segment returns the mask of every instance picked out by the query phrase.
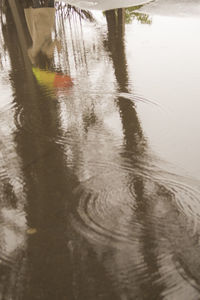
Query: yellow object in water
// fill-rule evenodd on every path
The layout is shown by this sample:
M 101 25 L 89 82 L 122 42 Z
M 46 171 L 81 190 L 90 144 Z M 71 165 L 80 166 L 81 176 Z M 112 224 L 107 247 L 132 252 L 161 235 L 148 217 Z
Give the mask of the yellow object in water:
M 32 69 L 35 76 L 38 82 L 42 85 L 44 85 L 51 89 L 54 88 L 55 73 L 47 71 L 42 70 L 38 68 L 33 67 Z

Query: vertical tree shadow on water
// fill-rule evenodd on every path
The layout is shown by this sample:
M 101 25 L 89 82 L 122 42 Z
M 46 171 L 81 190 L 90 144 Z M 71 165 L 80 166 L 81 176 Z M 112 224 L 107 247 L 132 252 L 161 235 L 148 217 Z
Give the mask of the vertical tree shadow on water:
M 49 100 L 48 96 L 43 93 L 35 80 L 27 53 L 29 39 L 27 39 L 28 31 L 24 16 L 23 7 L 18 1 L 12 1 L 6 8 L 6 16 L 7 22 L 4 29 L 4 35 L 10 58 L 12 67 L 10 75 L 15 96 L 14 98 L 16 110 L 16 121 L 20 110 L 22 113 L 21 120 L 15 133 L 15 138 L 16 150 L 21 159 L 22 165 L 24 191 L 26 195 L 25 209 L 28 228 L 26 235 L 26 246 L 19 262 L 20 268 L 14 265 L 14 270 L 16 267 L 16 275 L 12 269 L 9 275 L 10 280 L 6 283 L 7 287 L 5 294 L 2 295 L 3 299 L 44 299 L 66 299 L 67 295 L 70 295 L 72 290 L 70 256 L 66 238 L 68 230 L 66 219 L 72 195 L 71 191 L 78 180 L 64 166 L 64 162 L 62 152 L 53 141 L 59 131 L 57 124 L 58 120 L 57 103 Z M 18 287 L 18 281 L 21 285 Z M 18 250 L 20 254 L 20 247 Z
M 136 170 L 145 167 L 151 158 L 148 154 L 147 144 L 142 131 L 133 102 L 120 96 L 117 101 L 123 126 L 125 145 L 125 150 L 122 155 L 128 156 L 132 165 L 133 169 L 129 179 L 134 191 L 136 204 L 135 213 L 133 216 L 138 224 L 142 225 L 142 230 L 139 237 L 141 255 L 143 256 L 143 261 L 145 265 L 138 271 L 135 270 L 135 277 L 129 278 L 127 269 L 127 278 L 129 283 L 127 287 L 127 299 L 132 299 L 134 291 L 134 295 L 140 299 L 163 299 L 165 291 L 170 287 L 168 279 L 164 280 L 159 270 L 162 269 L 162 263 L 166 267 L 161 258 L 162 255 L 167 257 L 171 255 L 174 259 L 174 273 L 176 273 L 176 267 L 181 270 L 182 274 L 192 283 L 194 277 L 196 281 L 195 287 L 198 288 L 199 260 L 196 265 L 195 260 L 188 260 L 188 256 L 193 255 L 197 259 L 198 246 L 197 239 L 198 233 L 195 238 L 189 229 L 189 232 L 183 231 L 188 225 L 186 217 L 181 214 L 176 205 L 176 197 L 180 190 L 174 191 L 169 181 L 168 185 L 164 182 L 155 180 L 153 173 L 146 177 Z M 119 92 L 125 93 L 129 92 L 128 87 L 129 86 L 124 36 L 125 32 L 125 9 L 119 9 L 116 11 L 110 11 L 106 12 L 106 16 L 108 27 L 108 47 L 113 63 L 116 79 L 118 83 Z M 181 280 L 176 280 L 176 275 L 174 276 L 177 287 Z M 138 288 L 133 289 L 133 278 L 135 283 Z M 166 251 L 167 246 L 171 249 Z M 200 196 L 197 193 L 196 197 Z
M 120 254 L 121 258 L 127 269 L 126 270 L 121 266 L 124 273 L 120 279 L 120 273 L 118 276 L 119 289 L 122 299 L 131 299 L 135 297 L 139 299 L 149 299 L 153 293 L 156 299 L 162 299 L 161 292 L 165 288 L 164 284 L 159 286 L 154 286 L 154 291 L 152 294 L 152 277 L 159 279 L 156 252 L 156 243 L 152 245 L 151 241 L 155 238 L 155 229 L 148 220 L 149 201 L 145 197 L 145 179 L 139 174 L 137 174 L 137 168 L 140 168 L 140 161 L 143 165 L 148 160 L 146 140 L 143 133 L 140 122 L 138 118 L 134 102 L 124 97 L 119 96 L 116 100 L 118 106 L 122 124 L 124 137 L 124 148 L 121 154 L 124 160 L 128 160 L 129 165 L 132 170 L 128 176 L 127 186 L 134 190 L 135 203 L 136 209 L 132 216 L 134 224 L 141 224 L 142 229 L 135 243 L 139 242 L 141 253 L 134 255 L 125 251 Z M 119 94 L 124 93 L 129 94 L 129 82 L 125 46 L 125 9 L 118 9 L 105 12 L 108 30 L 108 37 L 107 46 L 113 63 Z M 132 263 L 132 273 L 130 266 Z M 143 262 L 139 261 L 142 257 Z M 131 226 L 131 218 L 130 220 L 130 228 Z

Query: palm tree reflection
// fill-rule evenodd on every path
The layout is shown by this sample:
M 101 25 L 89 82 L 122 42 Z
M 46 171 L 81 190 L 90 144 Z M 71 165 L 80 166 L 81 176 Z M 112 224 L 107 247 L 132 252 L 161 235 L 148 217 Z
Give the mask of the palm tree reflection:
M 137 209 L 130 219 L 126 226 L 132 227 L 131 222 L 140 224 L 144 227 L 142 231 L 136 234 L 138 241 L 136 240 L 134 244 L 141 243 L 141 253 L 137 253 L 137 246 L 122 248 L 116 252 L 113 258 L 116 265 L 112 267 L 116 269 L 116 279 L 118 282 L 118 288 L 121 294 L 124 299 L 130 299 L 134 296 L 139 298 L 148 299 L 152 288 L 151 275 L 156 276 L 158 268 L 156 258 L 156 250 L 151 249 L 151 252 L 148 251 L 151 240 L 154 236 L 154 229 L 150 224 L 146 218 L 149 205 L 145 198 L 145 179 L 137 173 L 138 164 L 145 164 L 146 156 L 146 143 L 136 111 L 134 102 L 126 97 L 120 96 L 116 99 L 123 127 L 125 147 L 121 157 L 128 159 L 133 172 L 127 177 L 127 187 L 131 185 L 134 190 Z M 124 39 L 125 33 L 125 9 L 118 9 L 105 12 L 108 29 L 108 39 L 107 46 L 112 60 L 116 78 L 118 84 L 119 94 L 129 95 L 129 82 L 125 49 L 125 43 Z M 164 287 L 161 284 L 156 293 L 156 287 L 154 291 L 156 298 L 159 298 L 160 294 Z M 143 263 L 140 259 L 144 260 L 145 265 L 139 269 L 136 267 Z M 135 271 L 129 274 L 131 268 L 126 266 L 132 266 Z M 151 233 L 151 237 L 144 231 L 148 229 Z M 123 275 L 120 279 L 120 270 L 123 270 Z M 138 278 L 143 278 L 142 282 L 138 281 Z M 123 264 L 125 264 L 127 270 L 124 269 Z M 127 197 L 125 193 L 123 197 Z
M 16 150 L 21 160 L 21 165 L 23 176 L 23 184 L 26 195 L 26 202 L 24 208 L 26 215 L 27 225 L 29 229 L 24 234 L 27 241 L 26 250 L 24 243 L 15 250 L 19 252 L 20 261 L 16 263 L 12 257 L 15 273 L 11 270 L 7 275 L 11 282 L 6 283 L 7 287 L 3 293 L 2 299 L 17 297 L 21 299 L 64 299 L 72 293 L 71 266 L 67 239 L 64 237 L 68 235 L 68 229 L 66 221 L 67 212 L 71 204 L 72 190 L 77 180 L 67 168 L 64 168 L 65 163 L 61 149 L 54 142 L 55 137 L 59 134 L 58 123 L 59 125 L 59 119 L 56 101 L 49 101 L 49 97 L 41 90 L 32 72 L 32 67 L 27 54 L 27 50 L 29 46 L 27 37 L 28 31 L 22 5 L 17 1 L 11 3 L 11 5 L 6 7 L 6 23 L 4 27 L 4 39 L 6 43 L 11 62 L 12 68 L 10 74 L 13 89 L 15 94 L 14 101 L 16 109 L 16 121 L 19 117 L 18 112 L 23 112 L 23 117 L 15 133 L 15 144 Z M 12 3 L 16 4 L 14 12 Z M 18 283 L 19 278 L 20 286 Z
M 127 68 L 127 63 L 126 59 L 124 38 L 125 30 L 125 9 L 119 9 L 117 10 L 112 10 L 105 13 L 107 21 L 108 31 L 108 49 L 113 62 L 113 65 L 118 86 L 120 93 L 129 93 L 129 84 Z M 123 126 L 125 140 L 127 152 L 128 150 L 136 152 L 137 144 L 140 144 L 139 140 L 144 142 L 144 139 L 141 128 L 134 105 L 133 101 L 123 97 L 119 97 L 117 101 Z M 139 149 L 140 155 L 142 155 L 141 149 Z
M 194 244 L 189 233 L 183 233 L 181 228 L 186 226 L 186 220 L 183 216 L 179 216 L 178 210 L 173 203 L 174 195 L 170 187 L 158 182 L 154 181 L 153 175 L 148 178 L 143 175 L 142 172 L 138 174 L 137 169 L 144 168 L 150 158 L 146 152 L 147 145 L 137 115 L 134 103 L 125 97 L 118 97 L 117 101 L 124 132 L 125 148 L 121 156 L 129 158 L 129 162 L 132 166 L 132 170 L 127 181 L 128 186 L 133 186 L 135 195 L 136 207 L 135 211 L 129 224 L 131 228 L 131 222 L 142 225 L 141 230 L 136 235 L 138 239 L 135 243 L 139 242 L 141 251 L 138 256 L 129 254 L 128 252 L 134 251 L 134 246 L 128 250 L 124 250 L 116 251 L 116 279 L 118 277 L 119 289 L 124 286 L 124 299 L 132 299 L 133 295 L 141 299 L 149 299 L 150 295 L 154 294 L 155 299 L 162 299 L 162 294 L 166 289 L 169 282 L 162 279 L 159 269 L 166 268 L 165 262 L 161 262 L 159 252 L 163 255 L 169 255 L 166 248 L 166 245 L 173 248 L 174 253 L 179 253 L 177 256 L 179 261 L 186 263 L 197 281 L 197 269 L 193 261 L 187 259 L 183 252 L 180 256 L 180 250 L 176 249 L 178 245 L 177 241 L 182 245 Z M 129 94 L 129 84 L 124 42 L 125 27 L 126 14 L 124 9 L 118 9 L 105 12 L 108 29 L 108 48 L 115 72 L 116 79 L 118 84 L 119 92 Z M 117 275 L 123 268 L 121 264 L 125 264 L 134 268 L 134 275 L 129 273 L 131 268 L 128 267 L 122 277 Z M 159 228 L 161 222 L 163 230 L 162 232 L 166 239 L 165 243 L 162 240 L 162 235 Z M 192 251 L 196 257 L 196 253 L 197 245 L 188 252 Z M 178 281 L 178 272 L 174 270 L 174 278 Z M 145 17 L 142 22 L 146 20 L 149 25 L 149 19 Z M 165 220 L 170 219 L 172 226 Z M 159 205 L 163 206 L 160 211 Z M 155 218 L 158 222 L 156 225 Z M 171 235 L 173 231 L 173 238 Z M 154 287 L 152 293 L 152 286 Z M 142 280 L 137 279 L 142 278 Z

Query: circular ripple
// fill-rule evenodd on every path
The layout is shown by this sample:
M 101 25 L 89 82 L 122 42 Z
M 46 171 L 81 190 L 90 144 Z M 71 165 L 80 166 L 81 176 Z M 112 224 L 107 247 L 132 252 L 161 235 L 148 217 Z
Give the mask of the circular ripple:
M 71 221 L 74 228 L 91 243 L 98 253 L 109 252 L 109 260 L 102 260 L 116 287 L 126 288 L 128 298 L 139 295 L 139 291 L 133 289 L 134 282 L 146 285 L 146 290 L 153 286 L 164 287 L 163 292 L 168 300 L 171 297 L 181 297 L 185 300 L 188 293 L 192 293 L 195 299 L 196 294 L 195 290 L 199 283 L 200 272 L 198 234 L 200 199 L 199 190 L 188 183 L 186 178 L 156 171 L 152 168 L 139 167 L 140 163 L 134 168 L 127 165 L 122 167 L 111 163 L 105 168 L 105 163 L 99 161 L 97 165 L 107 171 L 110 167 L 110 172 L 105 172 L 94 176 L 82 183 L 75 192 L 77 203 L 76 209 L 71 217 Z

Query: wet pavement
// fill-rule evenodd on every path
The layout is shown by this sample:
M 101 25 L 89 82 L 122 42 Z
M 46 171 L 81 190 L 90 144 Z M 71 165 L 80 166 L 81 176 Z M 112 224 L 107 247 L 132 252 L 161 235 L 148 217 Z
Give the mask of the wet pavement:
M 52 1 L 7 0 L 0 3 L 0 154 L 0 300 L 126 300 L 139 299 L 200 300 L 200 258 L 199 254 L 200 218 L 200 160 L 199 111 L 200 88 L 199 83 L 200 21 L 198 17 L 199 1 L 154 1 L 143 6 L 120 8 L 116 0 L 116 9 L 104 11 L 104 1 L 94 3 L 99 10 L 87 10 L 92 1 L 72 1 L 77 7 Z M 107 8 L 113 8 L 113 1 L 106 1 Z

